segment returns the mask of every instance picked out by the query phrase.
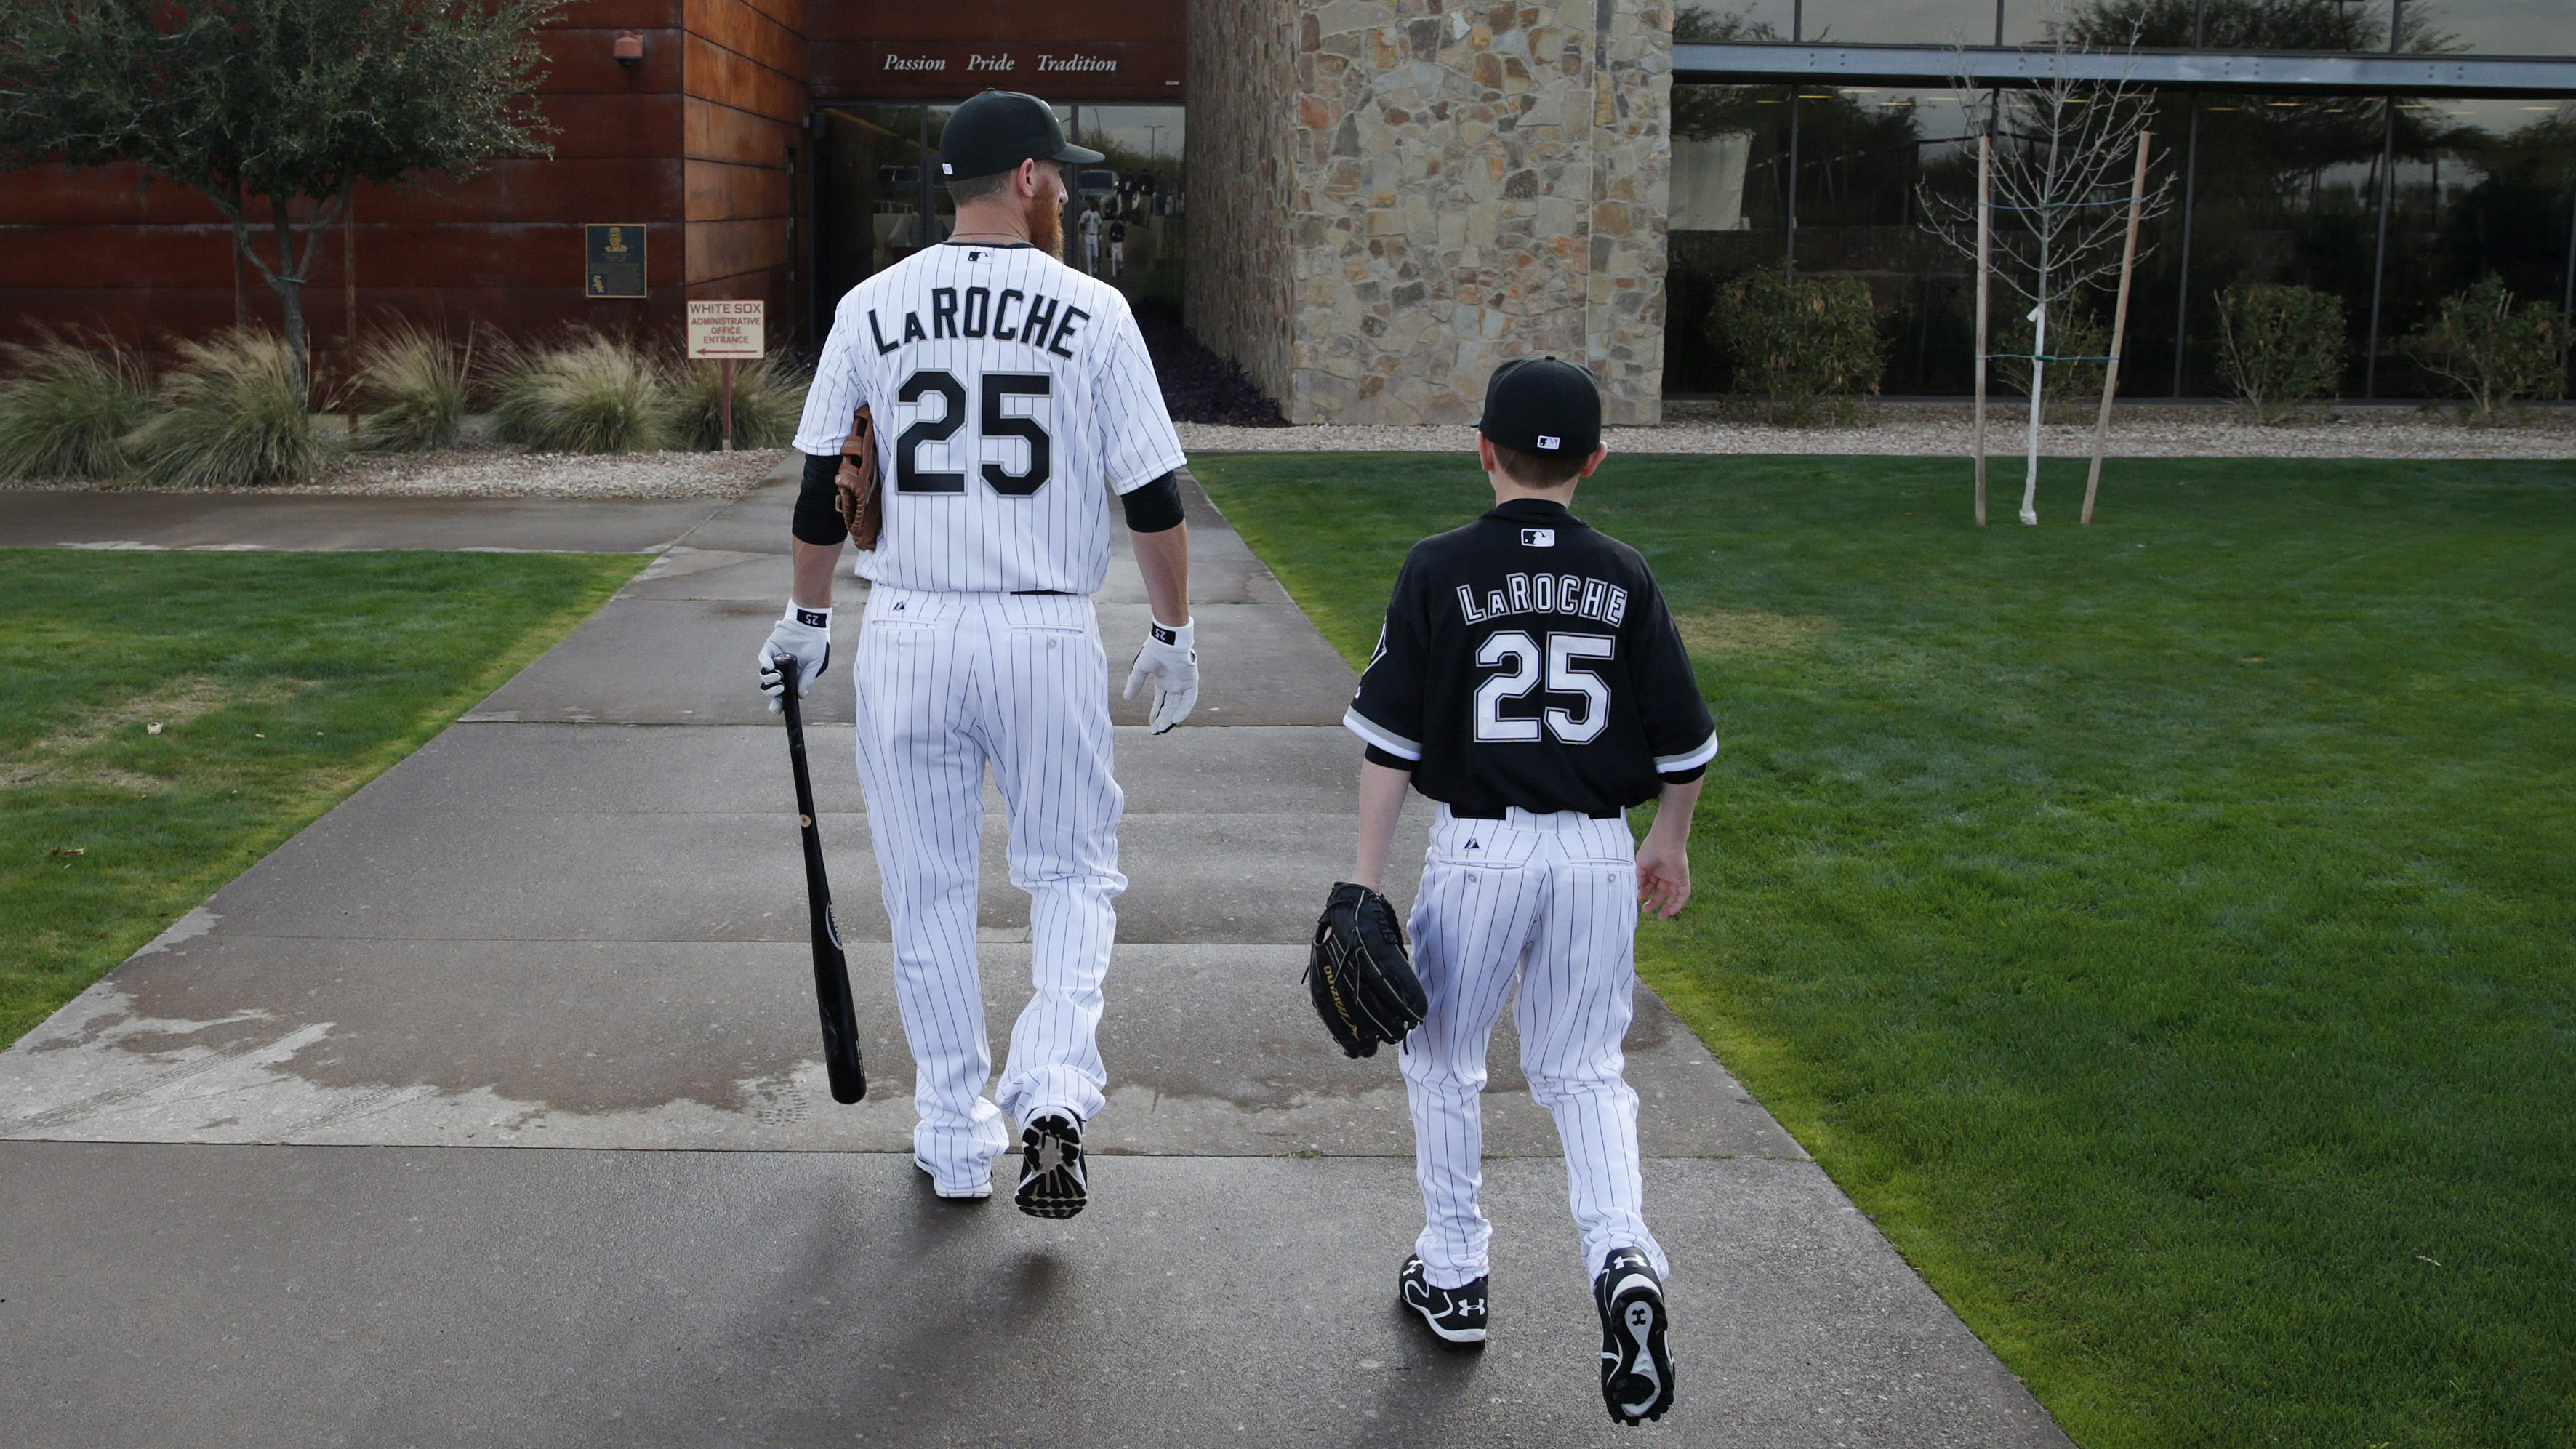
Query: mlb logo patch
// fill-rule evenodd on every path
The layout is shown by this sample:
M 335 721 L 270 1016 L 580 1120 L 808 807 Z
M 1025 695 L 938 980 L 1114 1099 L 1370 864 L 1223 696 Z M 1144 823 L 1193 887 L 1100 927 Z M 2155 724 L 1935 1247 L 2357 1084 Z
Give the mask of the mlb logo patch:
M 1521 544 L 1527 547 L 1553 547 L 1557 538 L 1554 529 L 1540 528 L 1526 528 L 1521 531 Z
M 941 171 L 943 175 L 953 175 L 953 166 L 951 163 L 941 162 Z
M 1561 436 L 1556 435 L 1538 435 L 1535 440 L 1535 445 L 1539 450 L 1550 451 L 1556 451 L 1562 448 Z

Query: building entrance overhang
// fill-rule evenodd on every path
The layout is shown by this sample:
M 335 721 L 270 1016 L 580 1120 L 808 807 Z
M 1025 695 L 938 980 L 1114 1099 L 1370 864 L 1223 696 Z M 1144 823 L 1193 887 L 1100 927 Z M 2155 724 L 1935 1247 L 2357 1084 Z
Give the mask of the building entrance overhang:
M 2576 57 L 2525 57 L 2486 55 L 2395 55 L 2143 50 L 2132 53 L 2058 52 L 2042 47 L 1765 43 L 1676 43 L 1673 47 L 1674 79 L 1681 83 L 1759 84 L 1800 82 L 1946 88 L 1964 79 L 1971 88 L 2018 88 L 2043 83 L 2063 72 L 2077 79 L 2131 82 L 2143 88 L 2192 88 L 2210 91 L 2471 97 L 2576 97 Z

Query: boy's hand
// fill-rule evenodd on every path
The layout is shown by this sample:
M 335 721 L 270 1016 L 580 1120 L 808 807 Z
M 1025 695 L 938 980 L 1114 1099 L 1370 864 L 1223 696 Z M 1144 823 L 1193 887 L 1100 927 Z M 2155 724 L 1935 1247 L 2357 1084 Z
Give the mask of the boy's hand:
M 1650 830 L 1637 852 L 1638 896 L 1642 909 L 1660 919 L 1670 919 L 1682 909 L 1691 894 L 1687 842 L 1662 839 L 1658 833 Z

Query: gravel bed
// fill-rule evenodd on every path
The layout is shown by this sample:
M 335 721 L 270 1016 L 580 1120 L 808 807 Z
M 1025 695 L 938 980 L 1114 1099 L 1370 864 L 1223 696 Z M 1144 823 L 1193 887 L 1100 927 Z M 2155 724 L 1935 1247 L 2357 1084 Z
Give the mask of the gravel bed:
M 350 455 L 310 484 L 237 489 L 172 489 L 126 482 L 10 481 L 0 487 L 45 491 L 252 492 L 271 495 L 624 500 L 732 499 L 756 490 L 792 454 L 784 449 L 596 455 L 527 454 L 508 447 L 487 446 L 416 454 Z M 2471 428 L 2413 408 L 2356 409 L 2315 420 L 2273 427 L 2254 426 L 2221 407 L 2143 407 L 2122 410 L 2113 423 L 2110 453 L 2122 457 L 2201 457 L 2501 460 L 2576 460 L 2576 409 L 2550 409 L 2512 427 Z M 1605 435 L 1614 454 L 1968 456 L 1973 432 L 1966 407 L 1947 404 L 1882 404 L 1858 427 L 1800 429 L 1721 421 L 1706 403 L 1671 404 L 1672 420 L 1659 427 L 1613 427 Z M 1329 425 L 1254 427 L 1179 423 L 1183 447 L 1191 453 L 1326 452 L 1473 453 L 1476 435 L 1467 425 L 1401 426 Z M 2051 457 L 2087 455 L 2090 427 L 2069 423 L 2044 426 L 2041 449 Z M 1990 457 L 2017 457 L 2023 438 L 2015 418 L 1999 412 L 1989 424 Z
M 12 481 L 2 487 L 53 491 L 122 491 L 259 494 L 277 496 L 456 498 L 466 497 L 613 500 L 732 499 L 753 491 L 790 453 L 783 449 L 740 450 L 732 454 L 676 451 L 613 455 L 531 454 L 503 446 L 414 453 L 350 455 L 309 484 L 240 488 L 174 488 L 128 482 Z
M 2212 457 L 2549 460 L 2576 459 L 2576 414 L 2553 409 L 2515 426 L 2472 428 L 2409 408 L 2355 410 L 2323 419 L 2276 426 L 2254 426 L 2224 409 L 2184 407 L 2125 409 L 2114 418 L 2107 452 L 2120 457 Z M 1757 454 L 1970 456 L 1974 435 L 1968 408 L 1945 405 L 1884 404 L 1869 421 L 1853 427 L 1801 429 L 1719 421 L 1705 405 L 1675 404 L 1675 419 L 1657 427 L 1611 427 L 1604 436 L 1614 454 Z M 1184 449 L 1199 452 L 1473 452 L 1474 430 L 1466 425 L 1402 426 L 1311 425 L 1271 428 L 1181 424 Z M 2042 428 L 2042 452 L 2049 456 L 2087 456 L 2092 442 L 2089 424 L 2049 424 Z M 1989 457 L 2018 456 L 2025 440 L 2019 417 L 1990 413 Z

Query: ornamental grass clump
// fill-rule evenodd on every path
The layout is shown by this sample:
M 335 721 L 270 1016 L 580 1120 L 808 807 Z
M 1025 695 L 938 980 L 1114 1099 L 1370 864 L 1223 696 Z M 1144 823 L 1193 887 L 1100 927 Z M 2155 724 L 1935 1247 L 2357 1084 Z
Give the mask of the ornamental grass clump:
M 733 440 L 736 448 L 777 448 L 789 445 L 799 424 L 808 378 L 789 359 L 775 353 L 735 365 L 733 381 Z M 689 360 L 678 367 L 669 383 L 680 445 L 708 451 L 722 446 L 722 387 L 719 363 Z
M 302 482 L 315 475 L 325 454 L 298 384 L 296 359 L 278 336 L 258 328 L 224 333 L 208 341 L 177 341 L 180 365 L 165 377 L 151 415 L 124 440 L 135 473 L 149 482 L 195 486 L 250 486 Z
M 2348 343 L 2342 300 L 2327 292 L 2297 285 L 2255 285 L 2231 288 L 2220 296 L 2218 313 L 2222 363 L 2233 392 L 2258 423 L 2279 423 L 2307 405 L 2333 396 L 2340 382 Z
M 1747 273 L 1722 287 L 1708 319 L 1709 336 L 1733 361 L 1736 392 L 1760 399 L 1772 420 L 1799 426 L 1821 420 L 1845 424 L 1856 419 L 1859 399 L 1877 393 L 1887 348 L 1876 326 L 1875 307 L 1866 283 L 1856 278 L 1795 278 L 1781 270 Z
M 144 421 L 150 402 L 150 379 L 141 360 L 109 338 L 39 330 L 40 342 L 0 347 L 14 376 L 0 382 L 0 477 L 114 478 L 125 470 L 124 438 Z
M 458 441 L 470 398 L 472 345 L 458 348 L 437 332 L 406 321 L 370 336 L 359 348 L 355 384 L 353 445 L 362 451 L 397 452 L 450 447 Z
M 503 344 L 491 377 L 497 435 L 534 451 L 602 454 L 657 450 L 668 446 L 678 429 L 659 369 L 651 358 L 631 341 L 579 330 L 557 345 L 539 348 Z
M 2536 301 L 2517 307 L 2513 293 L 2500 276 L 2490 273 L 2481 282 L 2445 300 L 2435 318 L 2400 343 L 2401 350 L 2432 374 L 2448 382 L 2466 398 L 2463 415 L 2472 424 L 2492 423 L 2516 404 L 2538 397 L 2557 397 L 2564 393 L 2567 320 L 2556 306 Z

